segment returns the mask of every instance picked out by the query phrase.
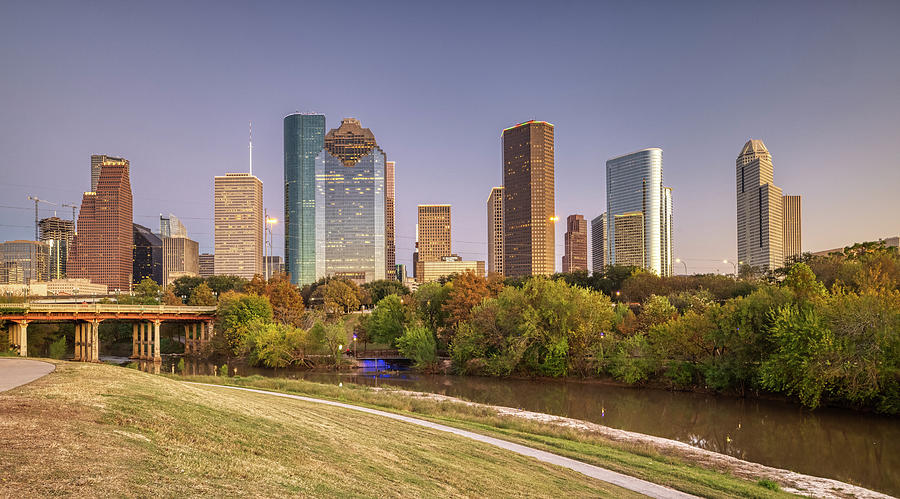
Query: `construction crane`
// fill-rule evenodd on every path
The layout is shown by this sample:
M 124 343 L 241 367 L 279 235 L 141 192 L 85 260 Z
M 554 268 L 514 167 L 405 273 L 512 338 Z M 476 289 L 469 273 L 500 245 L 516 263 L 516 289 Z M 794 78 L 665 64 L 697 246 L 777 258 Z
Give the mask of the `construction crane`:
M 39 225 L 38 204 L 43 203 L 51 205 L 57 205 L 57 203 L 49 202 L 51 201 L 42 200 L 36 197 L 28 195 L 27 198 L 35 203 L 35 222 L 34 220 L 35 228 L 35 236 L 34 240 L 39 242 L 39 233 L 38 229 Z
M 72 209 L 73 216 L 72 221 L 73 219 L 73 225 L 76 221 L 76 209 L 80 206 L 74 204 L 62 203 L 61 206 L 66 207 L 71 207 Z

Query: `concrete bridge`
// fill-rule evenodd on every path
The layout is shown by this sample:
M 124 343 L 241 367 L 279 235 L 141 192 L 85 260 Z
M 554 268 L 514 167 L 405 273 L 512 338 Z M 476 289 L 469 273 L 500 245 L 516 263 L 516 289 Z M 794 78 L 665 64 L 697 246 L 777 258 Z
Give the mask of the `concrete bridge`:
M 106 320 L 129 321 L 133 323 L 133 347 L 132 358 L 146 360 L 161 361 L 160 350 L 160 324 L 164 322 L 176 322 L 185 325 L 185 354 L 197 353 L 212 338 L 216 307 L 152 305 L 86 304 L 48 304 L 22 303 L 18 304 L 0 304 L 0 321 L 10 321 L 8 329 L 9 345 L 18 350 L 20 356 L 27 356 L 27 328 L 30 323 L 75 323 L 75 361 L 99 362 L 99 323 Z

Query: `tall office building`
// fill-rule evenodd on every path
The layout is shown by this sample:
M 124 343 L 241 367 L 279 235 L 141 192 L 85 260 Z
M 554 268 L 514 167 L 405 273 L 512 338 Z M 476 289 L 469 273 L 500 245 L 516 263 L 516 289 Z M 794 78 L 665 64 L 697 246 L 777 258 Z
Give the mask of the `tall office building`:
M 774 168 L 771 155 L 761 140 L 750 139 L 745 144 L 736 160 L 737 224 L 738 260 L 743 264 L 766 269 L 776 269 L 784 264 L 784 220 L 782 191 L 774 183 Z
M 39 225 L 40 241 L 46 243 L 49 247 L 49 266 L 50 264 L 49 277 L 52 279 L 63 279 L 66 275 L 66 268 L 69 250 L 71 248 L 75 230 L 75 221 L 65 220 L 54 216 L 40 220 Z
M 785 195 L 783 198 L 783 215 L 784 219 L 783 226 L 784 257 L 786 261 L 795 258 L 800 257 L 802 253 L 801 228 L 801 196 L 797 195 Z
M 50 248 L 48 244 L 36 241 L 20 240 L 0 242 L 0 284 L 32 284 L 37 282 L 50 280 Z
M 198 259 L 199 263 L 199 276 L 205 278 L 210 277 L 215 275 L 214 255 L 212 254 L 204 253 L 199 255 Z
M 180 277 L 189 276 L 199 276 L 199 243 L 186 237 L 162 237 L 162 243 L 163 265 L 163 278 L 166 285 L 171 283 Z
M 78 218 L 78 231 L 74 238 L 72 250 L 67 261 L 67 277 L 89 279 L 92 283 L 105 285 L 111 290 L 127 291 L 131 290 L 133 267 L 133 212 L 128 159 L 105 157 L 98 165 L 99 175 L 95 191 L 84 193 Z M 92 178 L 94 173 L 95 156 L 92 156 Z
M 170 213 L 168 216 L 160 215 L 160 229 L 159 233 L 160 237 L 188 237 L 186 228 L 180 220 L 174 215 Z
M 671 228 L 672 212 L 671 189 L 663 186 L 663 151 L 658 148 L 650 148 L 610 159 L 606 162 L 607 184 L 607 230 L 605 235 L 608 243 L 608 265 L 632 265 L 644 268 L 662 276 L 670 276 L 672 272 L 672 251 Z M 627 231 L 627 236 L 616 232 L 620 225 Z
M 607 265 L 608 251 L 608 241 L 606 236 L 607 226 L 607 214 L 605 213 L 591 220 L 591 239 L 592 261 L 592 272 L 604 272 Z
M 424 263 L 441 261 L 441 257 L 451 256 L 451 206 L 447 204 L 436 204 L 434 205 L 418 205 L 417 232 L 418 236 L 416 244 L 418 256 L 417 261 L 416 276 L 419 282 L 424 282 L 422 270 Z
M 555 214 L 554 152 L 554 126 L 547 122 L 531 120 L 503 130 L 502 137 L 503 156 L 504 264 L 505 275 L 515 277 L 533 275 L 549 275 L 555 272 L 555 235 L 554 224 L 558 219 Z
M 581 270 L 588 271 L 587 258 L 588 254 L 587 247 L 588 232 L 587 223 L 583 215 L 574 214 L 567 217 L 567 230 L 564 236 L 564 255 L 562 258 L 562 271 L 566 273 Z
M 133 284 L 139 284 L 144 278 L 149 278 L 161 286 L 167 284 L 163 278 L 163 246 L 162 239 L 148 228 L 137 224 L 133 224 Z
M 98 184 L 103 163 L 108 161 L 119 162 L 125 161 L 125 159 L 106 155 L 91 155 L 91 188 L 90 192 L 96 192 L 97 190 Z
M 217 275 L 234 275 L 249 279 L 255 275 L 263 273 L 263 184 L 258 178 L 249 173 L 228 173 L 223 176 L 216 176 L 214 180 L 215 203 L 214 228 L 215 249 L 214 254 L 214 266 Z
M 325 136 L 324 147 L 316 158 L 316 194 L 315 207 L 316 243 L 316 279 L 324 277 L 342 277 L 364 282 L 385 279 L 387 270 L 386 259 L 385 185 L 386 155 L 377 144 L 373 133 L 368 129 L 362 128 L 359 121 L 353 118 L 345 118 L 337 129 L 330 130 Z
M 504 274 L 503 262 L 504 254 L 503 249 L 504 245 L 503 230 L 503 187 L 493 187 L 487 201 L 488 251 L 488 273 L 493 273 Z
M 284 117 L 284 166 L 285 268 L 290 277 L 292 283 L 301 285 L 313 283 L 316 279 L 316 222 L 315 190 L 316 186 L 316 158 L 324 146 L 326 120 L 324 115 L 309 113 L 295 113 Z
M 395 228 L 395 161 L 385 161 L 385 245 L 386 279 L 392 279 L 396 270 L 396 251 Z

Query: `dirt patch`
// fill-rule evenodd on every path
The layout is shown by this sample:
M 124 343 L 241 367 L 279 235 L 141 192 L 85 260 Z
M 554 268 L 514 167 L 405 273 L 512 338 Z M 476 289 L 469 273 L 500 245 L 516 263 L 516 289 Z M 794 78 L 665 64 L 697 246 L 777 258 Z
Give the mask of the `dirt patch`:
M 763 478 L 778 482 L 784 491 L 819 498 L 867 498 L 890 499 L 890 496 L 861 487 L 831 479 L 812 476 L 742 460 L 734 457 L 698 448 L 682 442 L 624 430 L 617 429 L 586 421 L 511 408 L 477 403 L 449 396 L 387 388 L 371 388 L 377 391 L 383 390 L 412 397 L 444 402 L 454 402 L 491 411 L 500 417 L 510 417 L 547 424 L 563 428 L 573 429 L 587 434 L 598 435 L 609 440 L 635 446 L 646 446 L 664 455 L 682 459 L 704 467 L 726 472 L 738 477 L 753 481 Z

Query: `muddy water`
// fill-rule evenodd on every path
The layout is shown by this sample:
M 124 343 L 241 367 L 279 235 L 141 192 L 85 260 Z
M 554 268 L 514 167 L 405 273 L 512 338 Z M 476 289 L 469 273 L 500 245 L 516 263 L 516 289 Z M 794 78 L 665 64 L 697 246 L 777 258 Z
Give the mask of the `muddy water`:
M 790 403 L 648 389 L 627 388 L 577 381 L 510 379 L 417 374 L 403 371 L 389 373 L 359 370 L 351 373 L 296 371 L 279 371 L 278 376 L 335 384 L 343 382 L 375 386 L 395 386 L 410 390 L 442 394 L 487 404 L 499 405 L 585 420 L 621 429 L 682 441 L 698 447 L 771 466 L 848 482 L 900 497 L 900 418 L 865 414 L 847 410 L 825 409 L 812 412 Z M 271 369 L 238 367 L 238 374 L 275 376 Z M 186 370 L 201 374 L 211 374 L 213 365 L 189 363 Z

